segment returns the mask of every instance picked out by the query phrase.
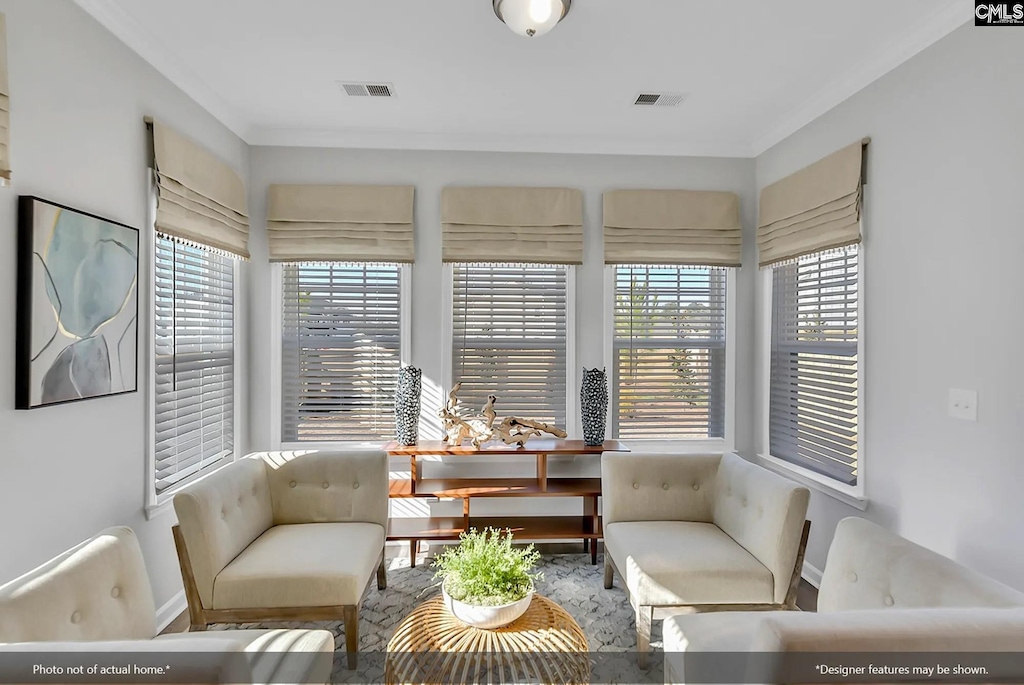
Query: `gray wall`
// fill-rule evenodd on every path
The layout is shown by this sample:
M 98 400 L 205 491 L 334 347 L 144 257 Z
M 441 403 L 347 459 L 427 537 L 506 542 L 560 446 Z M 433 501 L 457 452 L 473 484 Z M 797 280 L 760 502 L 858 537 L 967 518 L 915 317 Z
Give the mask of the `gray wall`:
M 1024 337 L 1024 271 L 1020 266 L 1024 248 L 1024 135 L 1020 129 L 1024 118 L 1024 41 L 1019 31 L 964 26 L 756 159 L 758 189 L 861 137 L 870 136 L 863 253 L 866 349 L 862 374 L 865 397 L 863 459 L 868 507 L 864 515 L 915 541 L 1014 586 L 1024 589 L 1024 501 L 1019 490 L 1024 478 L 1024 365 L 1021 348 Z M 818 491 L 811 498 L 812 535 L 807 560 L 821 570 L 838 519 L 862 513 Z M 947 392 L 952 387 L 979 391 L 978 423 L 965 422 L 947 417 Z M 762 297 L 757 297 L 759 331 L 763 331 Z M 757 368 L 758 398 L 763 388 L 764 368 Z M 757 406 L 758 427 L 765 408 Z
M 26 411 L 14 411 L 16 240 L 16 199 L 19 194 L 36 195 L 140 228 L 147 245 L 147 139 L 142 116 L 154 115 L 205 145 L 246 175 L 248 164 L 247 146 L 69 0 L 25 1 L 0 0 L 0 10 L 6 14 L 10 79 L 13 185 L 0 191 L 0 373 L 0 584 L 108 526 L 127 523 L 138 532 L 159 607 L 182 589 L 169 527 L 175 522 L 171 511 L 147 521 L 144 515 L 148 373 L 145 354 L 148 331 L 140 325 L 139 393 Z M 152 297 L 143 283 L 139 299 L 143 316 Z
M 577 331 L 577 365 L 603 366 L 603 250 L 601 214 L 601 192 L 616 187 L 673 187 L 735 191 L 741 197 L 742 222 L 746 230 L 745 266 L 738 272 L 738 330 L 749 330 L 753 317 L 754 240 L 754 160 L 580 155 L 401 151 L 258 147 L 251 150 L 251 270 L 252 298 L 250 352 L 255 368 L 270 368 L 271 356 L 271 309 L 280 305 L 271 301 L 270 268 L 266 265 L 265 194 L 269 183 L 329 183 L 408 184 L 415 185 L 416 261 L 413 271 L 412 319 L 412 364 L 423 368 L 425 384 L 440 383 L 443 356 L 450 349 L 442 334 L 442 279 L 439 196 L 444 185 L 485 185 L 566 186 L 582 189 L 584 196 L 585 245 L 583 266 L 577 269 L 576 293 Z M 753 349 L 748 335 L 737 337 L 736 445 L 746 450 L 753 446 L 751 377 Z M 254 374 L 251 390 L 251 444 L 270 445 L 271 406 L 268 374 Z M 435 408 L 425 400 L 424 414 L 433 414 Z

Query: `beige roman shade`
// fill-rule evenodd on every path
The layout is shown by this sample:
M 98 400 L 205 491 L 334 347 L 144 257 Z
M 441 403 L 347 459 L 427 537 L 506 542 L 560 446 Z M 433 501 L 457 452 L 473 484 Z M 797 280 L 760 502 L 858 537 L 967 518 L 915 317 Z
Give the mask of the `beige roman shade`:
M 244 182 L 231 167 L 201 146 L 159 122 L 147 120 L 152 132 L 155 169 L 157 173 L 158 196 L 156 226 L 157 231 L 178 239 L 204 247 L 212 248 L 243 258 L 248 258 L 248 220 Z
M 518 262 L 564 264 L 581 264 L 583 255 L 582 196 L 579 190 L 562 188 L 476 187 L 448 187 L 443 189 L 441 199 L 441 216 L 443 236 L 442 259 L 446 262 Z
M 735 193 L 719 191 L 657 190 L 612 190 L 604 193 L 603 204 L 605 263 L 610 264 L 628 264 L 645 263 L 737 267 L 741 265 L 742 231 L 739 215 L 739 200 Z
M 358 261 L 410 263 L 414 261 L 413 215 L 414 209 L 414 186 L 334 185 L 270 185 L 268 192 L 267 225 L 270 260 L 275 262 Z
M 6 22 L 5 15 L 0 12 L 0 184 L 5 184 L 11 180 L 9 114 L 10 110 L 7 59 Z
M 758 232 L 759 263 L 763 267 L 809 254 L 856 244 L 861 241 L 860 221 L 864 150 L 869 140 L 865 138 L 763 189 L 760 196 Z

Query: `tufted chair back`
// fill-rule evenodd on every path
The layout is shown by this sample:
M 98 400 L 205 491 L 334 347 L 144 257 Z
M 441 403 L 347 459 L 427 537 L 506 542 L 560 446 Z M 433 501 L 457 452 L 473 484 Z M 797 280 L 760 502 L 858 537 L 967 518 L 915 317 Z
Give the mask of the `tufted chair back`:
M 266 466 L 261 458 L 245 458 L 223 468 L 174 496 L 174 506 L 199 594 L 205 606 L 212 606 L 214 580 L 221 570 L 254 540 L 273 525 L 273 511 Z
M 850 517 L 839 522 L 827 557 L 818 595 L 818 612 L 827 612 L 860 609 L 965 607 L 999 607 L 1024 606 L 1024 594 L 963 566 L 937 553 L 907 540 L 865 519 Z
M 26 642 L 149 639 L 156 634 L 154 602 L 140 547 L 133 531 L 125 526 L 108 529 L 18 578 L 0 587 L 0 643 Z
M 714 509 L 714 484 L 721 457 L 717 455 L 692 455 L 621 453 L 606 452 L 602 456 L 602 503 L 604 524 L 631 521 L 680 521 L 711 522 Z M 643 469 L 636 468 L 642 463 Z
M 725 453 L 719 466 L 715 482 L 713 522 L 769 569 L 774 577 L 774 600 L 779 603 L 785 601 L 795 564 L 809 500 L 809 491 L 780 476 L 731 453 Z
M 274 524 L 357 522 L 377 523 L 386 529 L 388 521 L 388 454 L 380 450 L 357 451 L 272 452 L 261 455 L 267 466 L 267 476 L 270 487 Z

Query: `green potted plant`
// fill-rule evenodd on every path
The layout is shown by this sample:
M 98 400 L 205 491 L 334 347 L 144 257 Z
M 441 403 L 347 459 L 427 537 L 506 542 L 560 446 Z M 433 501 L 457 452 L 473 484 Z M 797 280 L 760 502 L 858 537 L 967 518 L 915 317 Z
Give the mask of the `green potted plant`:
M 534 570 L 541 556 L 532 544 L 525 547 L 513 547 L 512 532 L 489 528 L 481 532 L 471 529 L 460 536 L 460 544 L 446 549 L 434 562 L 437 577 L 442 579 L 442 592 L 446 606 L 456 618 L 474 627 L 492 629 L 507 625 L 521 616 L 529 608 L 534 592 L 534 582 L 543 576 Z

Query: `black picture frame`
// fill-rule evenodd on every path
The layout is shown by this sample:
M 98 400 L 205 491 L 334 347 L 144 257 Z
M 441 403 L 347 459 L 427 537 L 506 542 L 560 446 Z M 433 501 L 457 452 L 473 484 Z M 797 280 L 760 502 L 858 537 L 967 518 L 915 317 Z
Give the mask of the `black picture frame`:
M 138 352 L 140 231 L 131 226 L 35 196 L 19 196 L 17 246 L 15 408 L 25 410 L 138 392 Z

